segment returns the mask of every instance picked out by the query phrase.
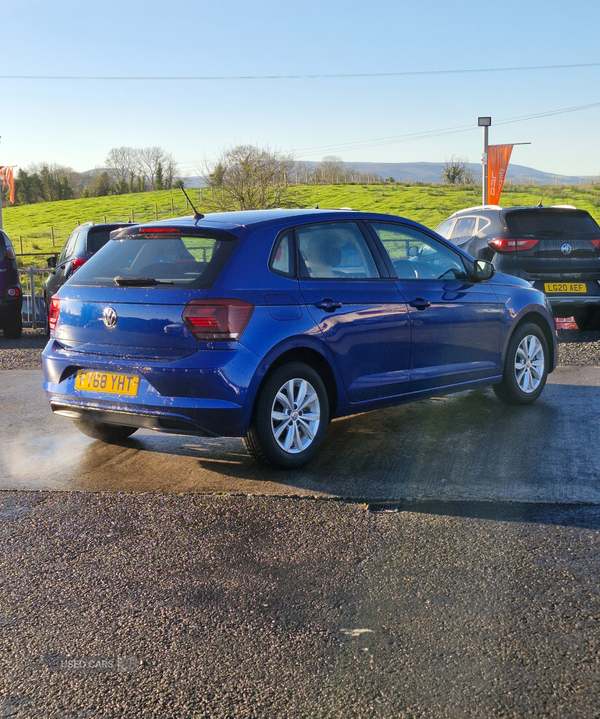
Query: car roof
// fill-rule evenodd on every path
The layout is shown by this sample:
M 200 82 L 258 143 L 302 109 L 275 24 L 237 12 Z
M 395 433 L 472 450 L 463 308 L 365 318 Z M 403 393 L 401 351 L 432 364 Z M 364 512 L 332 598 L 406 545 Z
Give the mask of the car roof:
M 589 214 L 586 210 L 581 210 L 572 205 L 532 206 L 523 206 L 503 207 L 495 205 L 481 205 L 462 209 L 457 211 L 447 218 L 449 220 L 453 218 L 472 213 L 486 213 L 489 211 L 496 211 L 505 214 L 512 212 L 531 211 L 533 210 L 542 212 L 566 210 L 579 212 Z
M 401 222 L 416 227 L 424 227 L 418 223 L 404 217 L 366 212 L 361 212 L 348 209 L 316 209 L 284 209 L 262 210 L 248 210 L 206 214 L 198 220 L 191 216 L 181 217 L 141 224 L 135 227 L 159 227 L 169 226 L 197 228 L 203 227 L 232 232 L 239 235 L 244 228 L 278 223 L 282 220 L 297 220 L 301 222 L 319 221 L 368 219 L 372 220 Z

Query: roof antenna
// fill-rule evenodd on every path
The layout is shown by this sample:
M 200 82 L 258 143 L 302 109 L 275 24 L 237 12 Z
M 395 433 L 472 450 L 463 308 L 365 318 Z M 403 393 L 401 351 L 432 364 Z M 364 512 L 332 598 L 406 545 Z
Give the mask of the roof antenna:
M 194 211 L 194 218 L 196 222 L 204 218 L 204 215 L 198 212 L 183 187 L 179 188 L 181 189 L 190 205 Z
M 546 192 L 542 197 L 538 205 L 536 206 L 540 208 L 543 207 L 543 201 L 545 197 Z

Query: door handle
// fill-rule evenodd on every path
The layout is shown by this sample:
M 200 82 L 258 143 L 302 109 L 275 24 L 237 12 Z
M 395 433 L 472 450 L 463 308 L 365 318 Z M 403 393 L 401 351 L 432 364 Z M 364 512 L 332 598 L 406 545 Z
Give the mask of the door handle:
M 327 312 L 332 312 L 342 307 L 342 302 L 335 301 L 329 298 L 325 298 L 320 301 L 315 303 L 315 307 L 323 310 Z
M 407 303 L 412 307 L 416 308 L 418 310 L 424 310 L 432 304 L 428 301 L 421 298 L 417 298 Z

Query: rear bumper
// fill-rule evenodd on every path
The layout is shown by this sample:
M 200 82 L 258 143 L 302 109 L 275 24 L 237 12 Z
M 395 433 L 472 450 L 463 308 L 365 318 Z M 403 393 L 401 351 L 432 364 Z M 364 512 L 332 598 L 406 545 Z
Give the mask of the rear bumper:
M 173 433 L 201 436 L 246 436 L 253 401 L 248 392 L 248 385 L 260 361 L 256 355 L 240 344 L 236 350 L 215 350 L 199 351 L 190 356 L 174 362 L 156 362 L 62 352 L 51 339 L 43 352 L 44 386 L 53 413 L 73 419 L 84 419 Z M 75 381 L 78 369 L 92 369 L 105 372 L 135 374 L 141 377 L 136 397 L 75 389 Z
M 568 317 L 572 315 L 574 311 L 587 308 L 600 308 L 600 296 L 596 296 L 582 295 L 578 297 L 568 296 L 551 296 L 547 295 L 549 302 L 555 317 Z
M 574 278 L 564 278 L 554 279 L 549 277 L 542 280 L 534 280 L 533 287 L 543 292 L 545 292 L 545 282 L 580 283 L 585 283 L 587 292 L 583 293 L 565 293 L 561 294 L 545 293 L 549 302 L 555 317 L 569 317 L 575 311 L 590 307 L 600 307 L 600 286 L 597 280 Z
M 170 413 L 165 413 L 158 410 L 151 414 L 148 410 L 140 411 L 130 411 L 110 409 L 103 407 L 83 406 L 79 403 L 74 403 L 66 399 L 55 398 L 50 400 L 51 408 L 54 414 L 75 420 L 80 419 L 100 422 L 115 425 L 149 429 L 161 432 L 213 437 L 220 435 L 202 426 L 192 419 L 186 416 Z

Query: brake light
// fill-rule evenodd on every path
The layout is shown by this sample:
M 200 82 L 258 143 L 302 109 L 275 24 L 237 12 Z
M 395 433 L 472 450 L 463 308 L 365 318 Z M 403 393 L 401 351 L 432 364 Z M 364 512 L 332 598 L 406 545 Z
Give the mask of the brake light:
M 488 241 L 488 246 L 496 252 L 508 252 L 528 250 L 532 248 L 538 243 L 538 239 L 519 239 L 499 238 L 495 238 Z
M 219 340 L 224 341 L 239 340 L 249 321 L 254 309 L 254 305 L 245 301 L 234 299 L 209 299 L 205 300 L 195 300 L 187 304 L 182 315 L 183 321 L 197 340 Z
M 9 287 L 8 289 L 7 287 L 5 294 L 10 297 L 17 297 L 21 294 L 19 288 L 17 287 Z
M 84 264 L 86 263 L 87 259 L 85 258 L 74 258 L 72 262 L 72 269 L 74 273 L 77 269 L 78 269 Z
M 59 297 L 52 297 L 50 305 L 48 322 L 50 331 L 54 331 L 59 317 L 60 308 Z
M 161 233 L 176 234 L 180 235 L 180 229 L 175 228 L 157 227 L 150 227 L 148 228 L 141 228 L 137 231 L 141 234 L 157 234 Z
M 14 250 L 10 244 L 9 243 L 6 247 L 6 258 L 9 259 L 15 259 L 15 255 Z
M 598 249 L 600 249 L 600 239 L 592 239 L 591 241 L 594 246 Z

